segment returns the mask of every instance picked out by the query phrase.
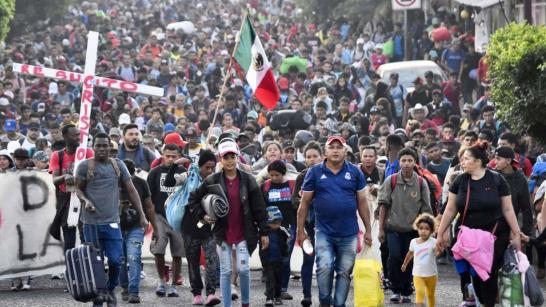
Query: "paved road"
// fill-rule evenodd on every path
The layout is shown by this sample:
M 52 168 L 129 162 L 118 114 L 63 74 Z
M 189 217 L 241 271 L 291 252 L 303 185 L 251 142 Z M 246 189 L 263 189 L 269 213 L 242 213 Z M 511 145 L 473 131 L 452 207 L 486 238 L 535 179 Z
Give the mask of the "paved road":
M 75 302 L 68 294 L 63 291 L 63 282 L 58 280 L 51 280 L 45 277 L 38 277 L 33 280 L 31 291 L 25 292 L 13 292 L 9 291 L 9 281 L 0 281 L 0 306 L 20 307 L 41 306 L 53 306 L 57 307 L 64 306 L 88 306 L 91 304 L 83 304 Z M 184 285 L 178 288 L 180 294 L 180 298 L 157 298 L 154 293 L 156 282 L 152 276 L 157 276 L 153 271 L 152 264 L 145 264 L 145 271 L 148 277 L 142 281 L 141 288 L 141 294 L 142 302 L 140 306 L 191 306 L 191 295 L 188 282 L 184 279 Z M 439 284 L 437 288 L 437 306 L 457 306 L 460 301 L 459 281 L 451 266 L 439 266 L 440 273 Z M 252 271 L 251 306 L 263 306 L 264 300 L 264 285 L 260 281 L 261 272 L 257 271 Z M 291 281 L 290 288 L 290 293 L 295 296 L 295 300 L 291 301 L 285 301 L 284 306 L 300 306 L 299 302 L 302 298 L 301 290 L 302 290 L 300 281 Z M 353 299 L 354 295 L 351 290 L 347 306 L 354 306 Z M 314 283 L 313 293 L 316 301 L 316 295 L 318 291 Z M 138 306 L 124 303 L 120 303 L 119 306 Z M 546 282 L 542 282 L 543 289 L 546 289 Z M 240 302 L 236 302 L 233 306 L 240 306 Z M 183 276 L 187 276 L 187 270 L 184 270 Z M 318 307 L 318 302 L 315 301 L 313 305 Z M 390 293 L 386 293 L 387 300 Z M 406 304 L 406 306 L 413 306 L 413 304 Z M 395 306 L 386 304 L 385 306 Z

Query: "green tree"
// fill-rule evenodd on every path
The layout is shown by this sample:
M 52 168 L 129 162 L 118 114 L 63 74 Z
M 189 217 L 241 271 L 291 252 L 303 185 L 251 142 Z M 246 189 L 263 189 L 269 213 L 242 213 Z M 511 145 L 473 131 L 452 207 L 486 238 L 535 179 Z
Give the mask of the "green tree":
M 15 0 L 15 13 L 14 18 L 11 24 L 11 32 L 9 33 L 9 37 L 15 37 L 22 34 L 22 33 L 31 32 L 34 28 L 43 26 L 38 21 L 43 22 L 47 20 L 53 24 L 57 24 L 63 17 L 66 13 L 69 5 L 74 1 L 72 0 L 42 0 L 38 1 L 34 0 Z M 6 0 L 0 0 L 1 2 Z
M 9 25 L 14 16 L 15 6 L 15 0 L 0 0 L 0 41 L 4 40 L 9 31 Z
M 489 76 L 492 81 L 492 97 L 497 107 L 500 118 L 509 124 L 513 131 L 527 133 L 545 145 L 546 142 L 546 26 L 512 23 L 496 31 L 491 38 L 491 42 L 488 50 Z

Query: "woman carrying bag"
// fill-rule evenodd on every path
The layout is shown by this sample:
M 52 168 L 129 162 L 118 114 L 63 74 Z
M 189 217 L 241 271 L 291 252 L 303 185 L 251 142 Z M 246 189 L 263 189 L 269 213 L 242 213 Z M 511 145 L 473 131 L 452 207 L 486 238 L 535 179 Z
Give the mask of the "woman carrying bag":
M 497 280 L 498 271 L 503 262 L 504 252 L 510 242 L 520 251 L 520 231 L 512 205 L 510 191 L 507 183 L 504 178 L 497 173 L 487 169 L 488 157 L 488 143 L 479 143 L 466 149 L 462 156 L 461 164 L 465 172 L 457 177 L 450 188 L 447 205 L 442 218 L 438 232 L 437 246 L 443 250 L 449 246 L 448 228 L 458 212 L 457 230 L 463 225 L 466 231 L 472 231 L 481 230 L 493 233 L 496 238 L 492 246 L 492 265 L 487 279 L 483 280 L 479 277 L 475 259 L 459 261 L 458 265 L 462 266 L 466 263 L 467 268 L 472 275 L 472 283 L 480 303 L 486 307 L 494 307 L 498 290 Z M 460 231 L 454 241 L 463 239 Z M 474 264 L 471 268 L 469 264 Z

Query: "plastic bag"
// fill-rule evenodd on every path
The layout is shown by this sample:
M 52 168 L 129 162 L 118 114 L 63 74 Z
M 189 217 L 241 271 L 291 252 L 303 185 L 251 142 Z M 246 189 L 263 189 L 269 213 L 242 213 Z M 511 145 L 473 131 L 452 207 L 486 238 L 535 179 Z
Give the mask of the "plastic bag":
M 517 253 L 514 247 L 510 245 L 505 251 L 504 256 L 503 264 L 499 272 L 499 283 L 500 281 L 499 293 L 500 305 L 507 307 L 515 307 L 524 306 L 524 297 L 523 286 L 521 278 L 521 274 L 518 270 L 518 260 Z
M 375 260 L 367 259 L 359 259 L 355 261 L 354 274 L 354 302 L 355 306 L 364 307 L 375 307 L 384 306 L 384 293 L 381 284 L 382 284 L 381 280 L 382 268 L 381 263 Z
M 383 49 L 383 54 L 390 58 L 393 56 L 394 52 L 394 43 L 391 37 L 385 44 L 384 42 Z
M 525 295 L 529 297 L 529 299 L 531 306 L 540 306 L 544 303 L 544 299 L 543 294 L 539 281 L 537 280 L 535 272 L 531 265 L 527 270 L 525 274 Z
M 182 222 L 185 212 L 185 208 L 188 202 L 190 193 L 198 188 L 200 181 L 199 169 L 197 165 L 191 164 L 185 183 L 177 189 L 168 198 L 165 203 L 165 208 L 167 220 L 172 227 L 177 231 L 181 231 Z

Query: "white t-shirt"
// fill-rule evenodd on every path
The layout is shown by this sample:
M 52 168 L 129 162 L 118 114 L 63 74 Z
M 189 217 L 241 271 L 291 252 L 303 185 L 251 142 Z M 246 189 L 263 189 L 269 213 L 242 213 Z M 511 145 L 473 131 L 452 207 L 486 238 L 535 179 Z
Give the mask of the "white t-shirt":
M 430 237 L 426 242 L 420 243 L 417 242 L 418 238 L 413 239 L 410 244 L 409 251 L 412 251 L 414 253 L 413 262 L 413 270 L 412 272 L 413 276 L 422 277 L 427 277 L 434 276 L 438 274 L 436 262 L 435 250 L 436 240 L 435 238 Z

